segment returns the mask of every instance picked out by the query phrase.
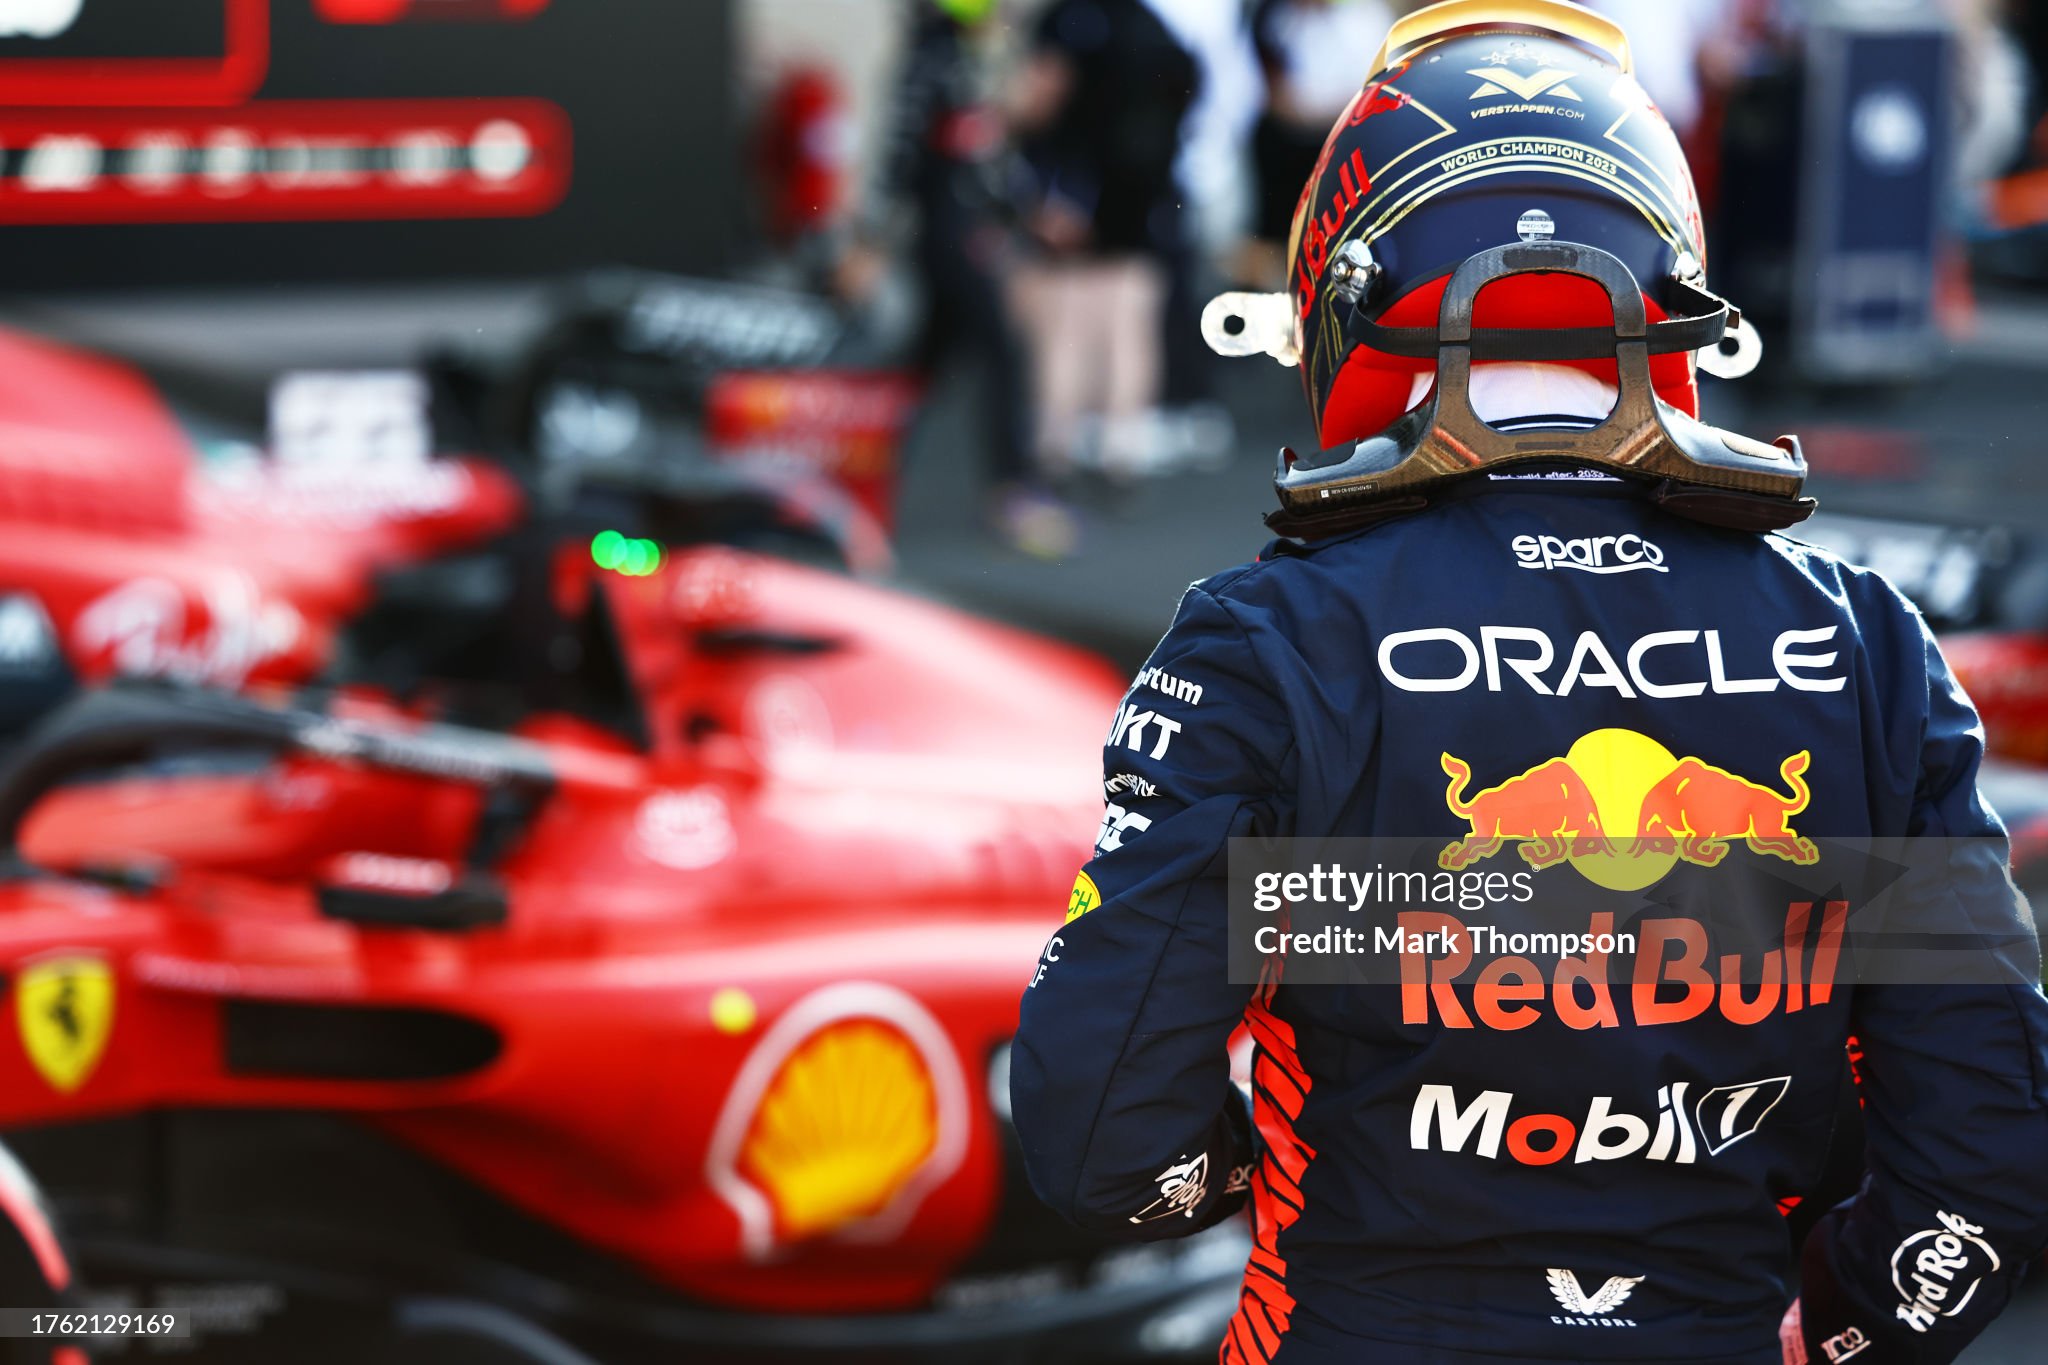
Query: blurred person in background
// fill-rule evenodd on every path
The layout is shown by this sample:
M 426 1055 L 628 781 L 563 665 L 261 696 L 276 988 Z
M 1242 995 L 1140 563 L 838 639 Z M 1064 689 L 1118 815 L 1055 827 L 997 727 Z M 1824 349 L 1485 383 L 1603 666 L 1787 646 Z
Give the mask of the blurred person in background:
M 1788 340 L 1800 358 L 1799 376 L 1831 383 L 1880 382 L 1933 374 L 1944 361 L 1940 335 L 1967 331 L 1976 305 L 1961 231 L 1996 230 L 2006 199 L 1994 179 L 2024 143 L 2028 75 L 2003 0 L 1898 0 L 1883 6 L 1784 0 L 1688 0 L 1718 15 L 1715 24 L 1700 26 L 1705 118 L 1695 145 L 1719 153 L 1702 185 L 1719 277 L 1746 300 L 1762 333 Z M 1862 224 L 1852 245 L 1840 223 Z
M 1010 1064 L 1011 1109 L 1032 1188 L 1083 1229 L 1135 1241 L 1190 1235 L 1250 1204 L 1253 1243 L 1222 1365 L 1505 1365 L 1509 1362 L 1946 1365 L 1995 1317 L 2048 1241 L 2048 1006 L 2032 917 L 2010 879 L 2008 839 L 1978 790 L 1985 732 L 1919 612 L 1883 577 L 1785 535 L 1813 512 L 1796 443 L 1767 444 L 1699 422 L 1698 368 L 1730 327 L 1730 305 L 1712 292 L 1681 145 L 1628 75 L 1627 36 L 1593 12 L 1557 0 L 1462 0 L 1395 30 L 1307 184 L 1286 295 L 1239 301 L 1242 332 L 1216 335 L 1297 364 L 1323 453 L 1282 462 L 1274 540 L 1256 560 L 1191 586 L 1103 743 L 1105 806 L 1096 845 L 1023 998 Z M 1890 899 L 1821 928 L 1786 890 L 1793 866 L 1840 888 L 1849 848 L 1917 846 Z M 1581 950 L 1487 946 L 1507 899 L 1449 900 L 1495 857 L 1558 895 L 1515 926 L 1588 927 Z M 1813 1196 L 1852 1069 L 1869 1136 L 1864 1180 L 1796 1246 L 1783 1210 Z M 1800 982 L 1806 943 L 1846 932 L 1884 961 Z M 1649 898 L 1588 913 L 1579 877 Z M 1906 974 L 1890 952 L 1909 939 L 1955 945 Z M 1248 1095 L 1231 1077 L 1237 1029 L 1254 1039 Z M 1414 173 L 1366 192 L 1359 175 L 1406 157 Z M 1670 975 L 1665 933 L 1689 943 L 1684 971 Z M 1427 836 L 1346 849 L 1322 840 Z M 1362 871 L 1383 855 L 1401 890 Z
M 858 300 L 871 296 L 879 286 L 889 246 L 907 238 L 926 309 L 914 363 L 930 382 L 950 362 L 969 372 L 979 385 L 976 409 L 991 482 L 990 516 L 996 532 L 1012 545 L 1040 554 L 1063 554 L 1074 544 L 1073 515 L 1044 485 L 1034 464 L 1027 379 L 1029 362 L 1014 325 L 1007 284 L 1012 248 L 1007 178 L 1007 137 L 1000 109 L 987 96 L 993 84 L 988 43 L 1000 0 L 907 0 L 908 36 L 875 187 L 865 221 L 839 267 L 841 293 Z
M 1215 256 L 1234 246 L 1241 235 L 1252 203 L 1247 147 L 1265 101 L 1264 77 L 1246 19 L 1246 0 L 1146 0 L 1150 6 L 1194 58 L 1198 69 L 1198 90 L 1183 125 L 1183 141 L 1175 172 L 1190 218 L 1188 237 L 1204 254 Z
M 770 239 L 780 248 L 803 258 L 830 241 L 835 226 L 841 222 L 854 142 L 845 93 L 834 72 L 825 66 L 802 64 L 785 71 L 768 92 L 756 136 L 755 159 L 765 199 L 763 206 Z
M 1610 14 L 1637 35 L 1656 34 L 1653 42 L 1638 35 L 1636 51 L 1643 83 L 1684 136 L 1708 92 L 1723 91 L 1746 73 L 1771 63 L 1797 63 L 1800 37 L 1812 18 L 1809 7 L 1794 0 L 1686 0 L 1673 6 L 1660 0 L 1589 0 L 1591 7 Z M 2025 145 L 2030 104 L 2038 94 L 2025 46 L 2028 30 L 2039 31 L 2046 8 L 2019 0 L 1903 0 L 1889 12 L 1931 23 L 1946 23 L 1955 33 L 1961 76 L 1956 83 L 1958 128 L 1957 172 L 1964 185 L 1976 186 L 2010 163 Z M 1691 49 L 1690 76 L 1681 69 L 1679 48 Z
M 1750 25 L 1761 22 L 1778 0 L 1587 0 L 1588 7 L 1614 18 L 1630 35 L 1637 78 L 1678 135 L 1691 163 L 1703 206 L 1710 216 L 1717 199 L 1721 160 L 1722 104 L 1743 63 Z
M 1980 186 L 2006 169 L 2023 153 L 2028 135 L 2032 80 L 2025 52 L 2009 21 L 2013 6 L 2005 0 L 1949 0 L 1958 24 L 1964 75 L 1959 85 L 1964 104 L 1957 170 L 1966 186 Z
M 1194 59 L 1144 0 L 1055 0 L 1042 17 L 1012 91 L 1012 110 L 1032 180 L 1026 219 L 1034 255 L 1018 272 L 1018 309 L 1031 338 L 1040 468 L 1055 480 L 1089 466 L 1121 481 L 1143 471 L 1153 448 L 1164 367 L 1162 328 L 1169 274 L 1165 258 L 1176 247 L 1180 212 L 1175 175 L 1185 116 L 1196 95 L 1198 74 Z
M 1257 181 L 1256 216 L 1250 245 L 1238 268 L 1242 278 L 1260 288 L 1278 288 L 1283 278 L 1286 241 L 1303 186 L 1315 166 L 1333 121 L 1360 90 L 1360 72 L 1369 64 L 1394 15 L 1381 0 L 1259 0 L 1251 16 L 1252 35 L 1266 80 L 1267 100 L 1254 140 Z
M 1999 172 L 1986 197 L 1985 216 L 1989 228 L 1996 233 L 2033 235 L 2048 225 L 2048 3 L 2013 0 L 2002 8 L 2011 45 L 2008 56 L 2025 88 L 2022 142 Z M 2020 240 L 2005 243 L 1993 256 L 1995 265 L 2008 273 L 2048 280 L 2048 266 Z
M 1611 17 L 1629 32 L 1637 77 L 1688 150 L 1695 148 L 1694 135 L 1703 113 L 1702 59 L 1726 28 L 1728 8 L 1740 0 L 1589 0 L 1588 7 Z
M 1163 251 L 1170 281 L 1164 310 L 1165 340 L 1164 404 L 1149 473 L 1162 474 L 1187 465 L 1214 466 L 1226 460 L 1235 438 L 1234 419 L 1219 399 L 1215 357 L 1201 339 L 1199 320 L 1202 307 L 1215 291 L 1220 264 L 1245 233 L 1251 202 L 1247 146 L 1264 101 L 1264 81 L 1245 20 L 1244 0 L 1146 0 L 1195 60 L 1198 74 L 1196 99 L 1186 116 L 1176 172 L 1179 201 Z
M 2048 222 L 2048 180 L 2035 180 L 2035 203 L 2027 206 L 2024 195 L 2013 195 L 2014 173 L 2026 169 L 2031 144 L 2035 161 L 2048 157 L 2048 123 L 2041 123 L 2039 48 L 2048 6 L 2019 4 L 2016 0 L 1957 0 L 1965 73 L 1960 85 L 1965 104 L 1956 172 L 1968 198 L 1970 229 L 1997 232 Z M 2030 56 L 2030 37 L 2037 50 Z

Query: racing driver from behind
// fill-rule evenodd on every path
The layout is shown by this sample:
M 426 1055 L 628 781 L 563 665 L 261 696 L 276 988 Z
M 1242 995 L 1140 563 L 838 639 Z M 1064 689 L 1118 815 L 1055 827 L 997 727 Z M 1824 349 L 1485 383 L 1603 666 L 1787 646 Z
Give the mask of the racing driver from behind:
M 1811 511 L 1796 441 L 1767 444 L 1700 423 L 1696 371 L 1737 374 L 1758 345 L 1706 283 L 1700 215 L 1678 141 L 1633 76 L 1625 33 L 1563 0 L 1451 0 L 1404 17 L 1331 137 L 1295 216 L 1288 298 L 1239 297 L 1211 344 L 1300 364 L 1324 453 L 1282 462 L 1275 541 L 1257 562 L 1195 584 L 1112 722 L 1098 844 L 1024 994 L 1010 1087 L 1028 1173 L 1041 1198 L 1085 1229 L 1138 1240 L 1189 1234 L 1250 1205 L 1252 1245 L 1224 1365 L 1407 1365 L 1522 1361 L 1945 1362 L 1995 1318 L 2048 1240 L 2048 1017 L 2033 926 L 2006 873 L 2004 832 L 1977 792 L 1982 730 L 1922 620 L 1885 580 L 1785 534 Z M 1563 981 L 1564 961 L 1431 959 L 1429 985 L 1290 983 L 1300 959 L 1278 958 L 1255 980 L 1229 968 L 1232 839 L 1438 837 L 1443 868 L 1493 864 L 1556 879 L 1590 858 L 1655 855 L 1703 883 L 1746 866 L 1798 871 L 1830 840 L 1901 840 L 1947 850 L 1903 927 L 1920 940 L 1974 944 L 1966 970 L 1819 977 L 1815 959 L 1840 948 L 1834 900 L 1746 907 L 1783 921 L 1784 947 L 1747 979 L 1646 991 L 1704 949 L 1682 935 L 1607 968 L 1612 990 Z M 1866 1138 L 1864 1180 L 1795 1246 L 1783 1209 L 1817 1192 L 1854 1040 Z M 1241 1026 L 1254 1041 L 1248 1097 L 1231 1076 L 1229 1043 Z

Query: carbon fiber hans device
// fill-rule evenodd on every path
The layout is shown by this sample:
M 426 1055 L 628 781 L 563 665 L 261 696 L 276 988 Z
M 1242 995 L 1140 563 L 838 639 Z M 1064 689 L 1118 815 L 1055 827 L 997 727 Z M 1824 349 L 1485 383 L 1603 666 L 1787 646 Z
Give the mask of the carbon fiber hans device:
M 1477 254 L 1457 269 L 1443 297 L 1437 339 L 1437 384 L 1434 398 L 1378 436 L 1306 459 L 1283 449 L 1275 482 L 1281 508 L 1265 520 L 1280 535 L 1311 541 L 1422 509 L 1448 481 L 1519 464 L 1564 460 L 1588 461 L 1607 472 L 1653 484 L 1652 497 L 1669 511 L 1701 522 L 1750 531 L 1782 529 L 1808 518 L 1816 503 L 1802 494 L 1807 467 L 1796 436 L 1766 443 L 1703 424 L 1658 398 L 1650 377 L 1652 333 L 1639 283 L 1620 258 L 1577 242 L 1505 245 Z M 1475 348 L 1494 359 L 1562 359 L 1540 329 L 1520 334 L 1531 354 L 1521 357 L 1508 336 L 1474 338 L 1473 318 L 1478 297 L 1487 286 L 1514 275 L 1548 273 L 1576 275 L 1603 286 L 1613 303 L 1614 332 L 1598 337 L 1597 358 L 1611 351 L 1618 365 L 1619 399 L 1610 416 L 1596 429 L 1496 431 L 1479 418 L 1471 403 L 1470 384 Z

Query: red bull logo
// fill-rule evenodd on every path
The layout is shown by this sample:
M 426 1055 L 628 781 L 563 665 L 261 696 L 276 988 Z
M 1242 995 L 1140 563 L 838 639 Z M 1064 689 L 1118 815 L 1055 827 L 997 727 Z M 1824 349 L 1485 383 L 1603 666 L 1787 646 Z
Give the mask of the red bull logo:
M 1450 783 L 1445 797 L 1450 811 L 1470 824 L 1470 834 L 1446 847 L 1437 860 L 1443 868 L 1456 870 L 1499 853 L 1512 840 L 1528 865 L 1540 869 L 1567 861 L 1594 883 L 1618 890 L 1638 890 L 1657 882 L 1681 861 L 1704 867 L 1719 866 L 1733 844 L 1746 844 L 1752 853 L 1804 865 L 1818 861 L 1818 849 L 1790 824 L 1810 803 L 1805 775 L 1812 757 L 1806 750 L 1787 757 L 1777 770 L 1783 792 L 1695 758 L 1679 759 L 1659 743 L 1637 732 L 1612 728 L 1583 735 L 1567 753 L 1471 795 L 1471 764 L 1446 752 L 1440 760 Z
M 1496 854 L 1508 839 L 1521 840 L 1520 855 L 1535 869 L 1551 866 L 1576 852 L 1583 856 L 1611 851 L 1593 793 L 1567 759 L 1554 759 L 1465 800 L 1472 772 L 1470 765 L 1445 752 L 1440 762 L 1451 781 L 1446 800 L 1452 812 L 1472 825 L 1472 835 L 1446 848 L 1439 858 L 1440 867 L 1455 870 Z
M 1481 964 L 1483 950 L 1502 936 L 1441 912 L 1410 911 L 1397 917 L 1404 942 L 1424 944 L 1421 952 L 1404 949 L 1400 963 L 1403 1024 L 1512 1031 L 1527 1027 L 1547 1015 L 1574 1031 L 1681 1024 L 1715 1013 L 1729 1023 L 1747 1028 L 1778 1015 L 1831 1005 L 1850 908 L 1847 900 L 1788 902 L 1780 946 L 1767 949 L 1751 966 L 1742 953 L 1715 953 L 1706 925 L 1681 917 L 1644 917 L 1631 933 L 1616 935 L 1613 913 L 1589 914 L 1583 955 L 1490 956 Z M 1609 965 L 1618 956 L 1627 963 L 1625 973 Z
M 1641 808 L 1634 857 L 1662 850 L 1696 865 L 1713 867 L 1725 857 L 1731 840 L 1745 841 L 1752 851 L 1804 865 L 1817 861 L 1818 851 L 1812 841 L 1796 835 L 1788 821 L 1805 810 L 1811 795 L 1803 775 L 1810 763 L 1810 752 L 1802 751 L 1784 759 L 1778 774 L 1790 791 L 1789 797 L 1691 757 L 1684 760 L 1654 787 Z

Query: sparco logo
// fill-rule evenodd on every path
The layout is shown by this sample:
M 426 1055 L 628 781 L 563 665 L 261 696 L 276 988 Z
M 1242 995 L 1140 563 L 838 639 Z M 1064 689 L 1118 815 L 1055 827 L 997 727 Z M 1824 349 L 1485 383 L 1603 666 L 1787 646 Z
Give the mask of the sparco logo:
M 1587 537 L 1567 541 L 1559 537 L 1526 535 L 1515 537 L 1510 544 L 1520 568 L 1539 570 L 1569 569 L 1598 574 L 1615 574 L 1642 571 L 1666 572 L 1664 551 L 1635 533 L 1618 536 Z
M 1688 1108 L 1688 1081 L 1658 1088 L 1656 1122 L 1615 1110 L 1612 1096 L 1593 1096 L 1582 1123 L 1558 1114 L 1533 1113 L 1510 1120 L 1515 1098 L 1511 1092 L 1483 1091 L 1462 1109 L 1449 1085 L 1429 1084 L 1421 1086 L 1411 1113 L 1411 1148 L 1464 1153 L 1497 1160 L 1504 1148 L 1509 1158 L 1522 1165 L 1547 1166 L 1571 1158 L 1575 1164 L 1640 1156 L 1647 1160 L 1691 1164 L 1704 1152 L 1715 1157 L 1756 1131 L 1788 1091 L 1791 1077 L 1784 1076 L 1709 1090 Z

